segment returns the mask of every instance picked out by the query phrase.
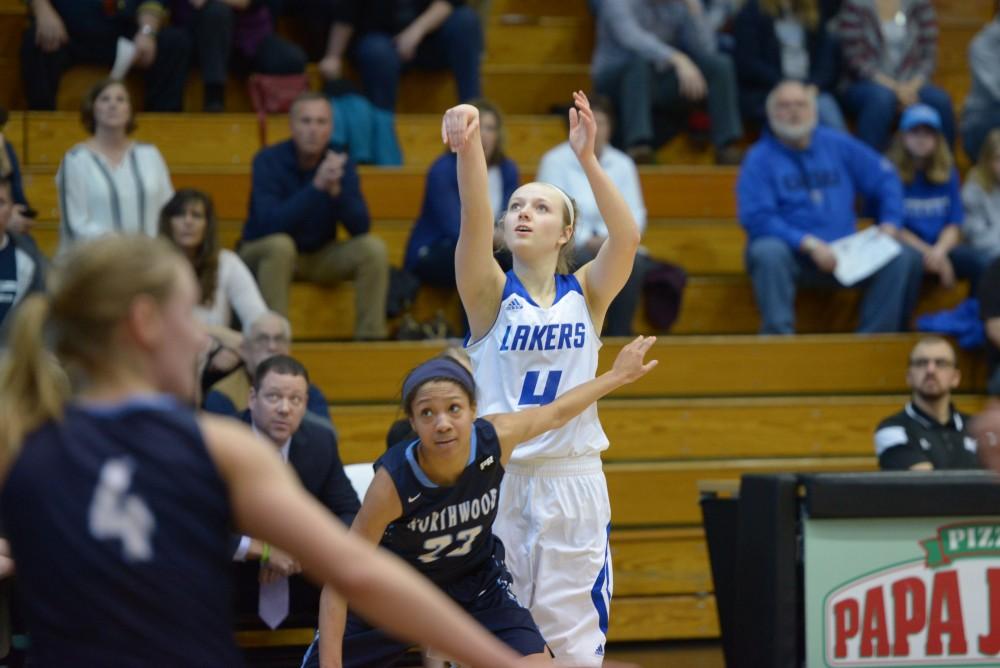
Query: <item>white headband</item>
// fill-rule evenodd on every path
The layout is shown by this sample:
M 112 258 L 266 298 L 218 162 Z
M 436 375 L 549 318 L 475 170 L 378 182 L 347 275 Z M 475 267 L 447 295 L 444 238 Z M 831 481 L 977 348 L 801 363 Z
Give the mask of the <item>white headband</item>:
M 575 222 L 575 211 L 572 200 L 566 192 L 561 188 L 550 183 L 545 184 L 554 188 L 563 198 L 566 208 L 569 213 L 569 222 L 570 226 L 573 226 Z

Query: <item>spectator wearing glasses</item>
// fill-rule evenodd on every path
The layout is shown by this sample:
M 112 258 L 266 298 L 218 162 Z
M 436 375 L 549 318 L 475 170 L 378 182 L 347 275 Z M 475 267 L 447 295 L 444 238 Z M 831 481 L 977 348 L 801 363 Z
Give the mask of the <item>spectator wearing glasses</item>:
M 238 418 L 248 407 L 248 397 L 254 375 L 261 362 L 275 355 L 289 355 L 292 338 L 291 325 L 285 317 L 273 311 L 268 311 L 256 319 L 246 328 L 241 353 L 243 360 L 243 370 L 237 370 L 214 385 L 203 400 L 203 408 L 210 412 Z M 317 386 L 309 382 L 308 387 L 306 421 L 319 421 L 332 429 L 332 425 L 326 398 Z
M 875 431 L 874 440 L 880 468 L 885 470 L 979 469 L 976 442 L 969 432 L 971 416 L 957 411 L 952 403 L 952 391 L 959 385 L 961 373 L 957 366 L 955 351 L 946 339 L 936 336 L 922 338 L 910 352 L 907 382 L 912 391 L 911 399 L 901 411 L 883 420 Z

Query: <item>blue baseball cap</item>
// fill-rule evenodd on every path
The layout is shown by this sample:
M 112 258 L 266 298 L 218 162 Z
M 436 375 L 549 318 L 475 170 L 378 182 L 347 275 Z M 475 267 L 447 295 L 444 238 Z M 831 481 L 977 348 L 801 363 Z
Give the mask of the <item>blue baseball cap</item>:
M 942 128 L 940 115 L 935 109 L 925 104 L 915 104 L 905 109 L 902 115 L 899 126 L 901 130 L 907 131 L 919 126 L 926 126 L 940 132 Z

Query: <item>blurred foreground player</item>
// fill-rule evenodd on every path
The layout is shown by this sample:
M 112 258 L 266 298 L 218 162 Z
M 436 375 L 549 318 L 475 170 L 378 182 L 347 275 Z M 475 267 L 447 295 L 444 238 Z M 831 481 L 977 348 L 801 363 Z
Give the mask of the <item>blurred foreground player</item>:
M 275 544 L 298 558 L 307 572 L 337 588 L 360 612 L 404 637 L 441 647 L 462 662 L 478 666 L 513 666 L 517 657 L 426 582 L 396 560 L 354 537 L 298 485 L 273 448 L 262 443 L 244 426 L 220 417 L 197 416 L 182 403 L 194 396 L 196 359 L 206 339 L 194 316 L 199 291 L 189 263 L 164 241 L 138 237 L 106 237 L 71 250 L 56 274 L 52 296 L 33 296 L 23 304 L 12 333 L 10 354 L 0 375 L 0 467 L 5 475 L 0 502 L 25 601 L 33 665 L 153 666 L 164 665 L 235 666 L 241 662 L 232 634 L 228 581 L 230 525 Z

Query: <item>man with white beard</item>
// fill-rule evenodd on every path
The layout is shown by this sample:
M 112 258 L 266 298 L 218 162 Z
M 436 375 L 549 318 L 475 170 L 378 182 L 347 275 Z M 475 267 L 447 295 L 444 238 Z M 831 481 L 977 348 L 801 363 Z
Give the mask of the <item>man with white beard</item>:
M 829 243 L 858 231 L 855 210 L 856 195 L 861 193 L 878 213 L 877 223 L 883 232 L 895 237 L 902 218 L 902 188 L 893 165 L 860 141 L 838 130 L 817 126 L 816 91 L 797 81 L 784 81 L 769 94 L 766 107 L 770 130 L 752 147 L 742 165 L 737 187 L 739 218 L 748 235 L 746 261 L 761 319 L 761 334 L 790 334 L 795 332 L 794 298 L 798 285 L 831 289 L 842 287 L 833 275 L 837 262 Z M 905 244 L 900 255 L 858 285 L 864 289 L 858 332 L 892 332 L 907 329 L 922 279 L 922 257 Z

